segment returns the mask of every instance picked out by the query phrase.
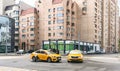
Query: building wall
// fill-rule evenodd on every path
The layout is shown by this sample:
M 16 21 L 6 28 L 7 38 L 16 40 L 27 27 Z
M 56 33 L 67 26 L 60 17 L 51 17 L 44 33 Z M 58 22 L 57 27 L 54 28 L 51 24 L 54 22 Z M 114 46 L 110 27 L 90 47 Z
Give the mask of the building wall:
M 31 9 L 24 10 L 21 12 L 20 19 L 20 31 L 19 29 L 20 35 L 19 37 L 20 41 L 20 48 L 26 50 L 26 51 L 31 50 L 37 49 L 35 47 L 35 32 L 34 32 L 36 28 L 35 29 L 35 24 L 37 24 L 35 19 L 37 19 L 38 18 L 36 13 L 36 9 L 34 8 L 29 8 Z
M 101 48 L 106 52 L 112 52 L 117 51 L 118 47 L 117 48 L 118 42 L 117 43 L 118 35 L 117 37 L 118 33 L 118 23 L 117 25 L 118 21 L 118 12 L 119 10 L 117 8 L 117 0 L 73 0 L 78 3 L 78 4 L 81 9 L 81 10 L 85 7 L 87 8 L 86 12 L 82 11 L 82 15 L 80 19 L 81 28 L 80 31 L 81 32 L 80 35 L 80 40 L 88 42 L 98 43 L 101 44 Z M 87 14 L 84 14 L 85 13 Z
M 103 1 L 97 0 L 99 1 L 95 0 L 90 1 L 92 0 L 73 0 L 78 3 L 79 6 L 82 11 L 82 15 L 80 17 L 80 40 L 83 41 L 97 43 L 101 43 L 101 35 L 102 37 L 101 32 L 101 19 L 102 21 L 101 16 L 101 6 L 102 8 L 101 3 Z M 87 10 L 84 10 L 85 9 Z
M 41 0 L 40 4 L 37 0 L 36 3 L 36 7 L 39 12 L 39 20 L 40 18 L 39 23 L 39 32 L 38 36 L 40 36 L 39 38 L 41 43 L 39 44 L 41 44 L 43 40 L 78 40 L 78 32 L 77 30 L 80 23 L 79 22 L 78 17 L 80 16 L 78 12 L 79 12 L 79 9 L 77 3 L 76 3 L 71 0 L 62 0 L 56 1 L 57 0 L 52 1 L 52 0 L 47 1 L 49 0 L 45 1 L 47 0 L 43 1 Z M 49 4 L 49 6 L 46 5 Z M 68 6 L 67 4 L 68 2 Z
M 14 19 L 4 16 L 0 16 L 0 52 L 5 52 L 6 47 L 7 45 L 7 51 L 10 52 L 14 50 L 14 34 L 15 28 L 14 23 Z

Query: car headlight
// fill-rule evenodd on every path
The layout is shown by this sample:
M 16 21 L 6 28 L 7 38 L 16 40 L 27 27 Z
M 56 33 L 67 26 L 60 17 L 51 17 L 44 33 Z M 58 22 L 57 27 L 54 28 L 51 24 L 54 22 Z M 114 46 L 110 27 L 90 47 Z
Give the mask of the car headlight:
M 54 58 L 56 58 L 56 56 L 51 56 Z
M 83 58 L 83 56 L 79 56 L 79 58 Z

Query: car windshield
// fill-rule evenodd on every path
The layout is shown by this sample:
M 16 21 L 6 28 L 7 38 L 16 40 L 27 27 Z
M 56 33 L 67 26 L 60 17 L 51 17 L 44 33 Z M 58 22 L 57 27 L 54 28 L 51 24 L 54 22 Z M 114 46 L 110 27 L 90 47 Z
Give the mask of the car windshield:
M 74 50 L 69 53 L 71 54 L 81 54 L 82 52 L 78 50 Z

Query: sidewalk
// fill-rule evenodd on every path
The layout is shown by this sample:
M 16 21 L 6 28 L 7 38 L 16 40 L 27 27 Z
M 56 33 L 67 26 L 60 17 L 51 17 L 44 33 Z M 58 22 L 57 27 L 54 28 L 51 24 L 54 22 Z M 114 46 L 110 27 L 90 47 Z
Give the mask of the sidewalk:
M 6 67 L 0 66 L 0 71 L 37 71 L 35 70 L 31 70 L 18 68 Z

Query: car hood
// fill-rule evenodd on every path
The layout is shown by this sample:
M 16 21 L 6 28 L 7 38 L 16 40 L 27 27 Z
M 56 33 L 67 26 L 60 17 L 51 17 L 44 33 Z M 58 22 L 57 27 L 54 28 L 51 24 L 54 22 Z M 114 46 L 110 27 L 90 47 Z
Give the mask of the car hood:
M 49 56 L 53 56 L 60 57 L 62 55 L 58 54 L 49 54 Z
M 70 54 L 67 56 L 84 56 L 81 54 Z

